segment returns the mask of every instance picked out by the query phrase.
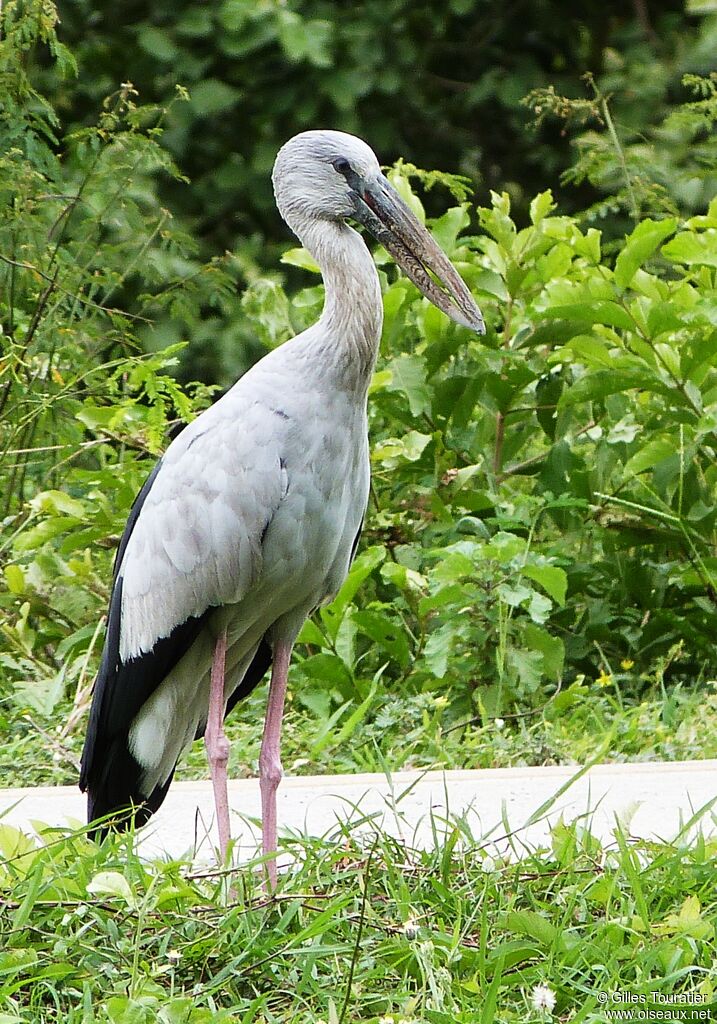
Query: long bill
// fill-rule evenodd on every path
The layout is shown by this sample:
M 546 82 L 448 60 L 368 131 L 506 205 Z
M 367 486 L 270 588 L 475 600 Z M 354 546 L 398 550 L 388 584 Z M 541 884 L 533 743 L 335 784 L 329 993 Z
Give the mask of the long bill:
M 359 188 L 354 189 L 355 216 L 386 249 L 409 278 L 432 303 L 458 323 L 481 334 L 486 333 L 483 317 L 468 288 L 447 257 L 424 226 L 418 220 L 384 176 L 361 182 Z

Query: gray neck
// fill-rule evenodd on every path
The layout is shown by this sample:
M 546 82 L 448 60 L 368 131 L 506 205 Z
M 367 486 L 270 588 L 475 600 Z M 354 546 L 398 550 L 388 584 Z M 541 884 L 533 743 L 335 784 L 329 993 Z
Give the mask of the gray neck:
M 299 225 L 291 226 L 321 268 L 325 287 L 325 304 L 319 320 L 312 330 L 312 349 L 326 358 L 326 370 L 336 369 L 344 386 L 358 387 L 361 391 L 368 387 L 378 351 L 383 319 L 383 309 L 378 274 L 370 253 L 359 234 L 342 221 L 312 218 Z

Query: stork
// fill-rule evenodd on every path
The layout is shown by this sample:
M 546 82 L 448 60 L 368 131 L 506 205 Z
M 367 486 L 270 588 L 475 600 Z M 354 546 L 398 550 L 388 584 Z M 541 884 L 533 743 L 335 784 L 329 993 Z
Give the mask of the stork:
M 280 149 L 272 172 L 279 213 L 321 267 L 326 302 L 316 324 L 260 359 L 223 397 L 191 423 L 171 443 L 136 497 L 117 551 L 105 643 L 94 690 L 82 760 L 80 786 L 88 795 L 88 819 L 101 837 L 109 825 L 143 824 L 165 799 L 181 753 L 203 735 L 213 783 L 220 852 L 225 861 L 230 833 L 227 781 L 228 742 L 222 725 L 228 712 L 259 683 L 271 665 L 268 703 L 259 760 L 263 845 L 270 887 L 275 888 L 277 836 L 276 793 L 281 776 L 280 735 L 290 659 L 297 633 L 313 609 L 334 597 L 346 576 L 358 542 L 369 493 L 367 393 L 378 350 L 382 324 L 382 302 L 377 271 L 363 239 L 346 221 L 366 226 L 431 302 L 462 326 L 483 334 L 483 318 L 469 291 L 449 260 L 385 178 L 373 151 L 360 139 L 334 130 L 301 132 Z

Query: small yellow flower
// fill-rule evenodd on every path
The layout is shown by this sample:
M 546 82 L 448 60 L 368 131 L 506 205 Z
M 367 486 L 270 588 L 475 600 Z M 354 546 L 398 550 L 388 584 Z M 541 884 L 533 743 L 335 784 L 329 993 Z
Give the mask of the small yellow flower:
M 609 687 L 612 683 L 612 675 L 608 673 L 603 669 L 600 674 L 596 679 L 596 684 L 602 688 Z
M 635 663 L 632 659 L 626 658 L 621 661 L 620 665 L 623 670 L 627 671 L 633 668 Z

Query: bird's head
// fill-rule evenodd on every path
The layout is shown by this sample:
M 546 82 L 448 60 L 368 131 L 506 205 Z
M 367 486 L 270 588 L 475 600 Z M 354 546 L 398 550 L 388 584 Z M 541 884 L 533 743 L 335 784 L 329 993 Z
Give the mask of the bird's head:
M 302 133 L 289 140 L 278 153 L 272 175 L 277 205 L 282 215 L 291 226 L 308 222 L 353 220 L 366 227 L 394 258 L 400 267 L 430 301 L 459 324 L 481 333 L 485 331 L 483 318 L 467 287 L 439 246 L 402 200 L 381 171 L 377 158 L 369 146 L 360 139 L 342 132 L 317 130 Z

